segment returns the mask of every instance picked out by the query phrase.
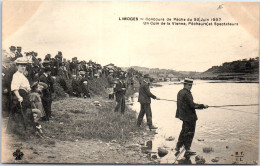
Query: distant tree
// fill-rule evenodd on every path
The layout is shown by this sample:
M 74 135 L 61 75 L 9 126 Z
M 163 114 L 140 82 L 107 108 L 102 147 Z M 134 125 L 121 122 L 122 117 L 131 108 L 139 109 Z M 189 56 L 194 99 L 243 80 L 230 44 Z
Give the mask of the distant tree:
M 259 68 L 259 57 L 255 57 L 257 58 L 252 58 L 240 60 L 230 62 L 226 62 L 224 63 L 220 66 L 214 66 L 207 70 L 205 73 L 209 72 L 216 73 L 247 73 L 245 72 L 257 73 Z M 191 75 L 191 74 L 192 73 L 188 74 Z

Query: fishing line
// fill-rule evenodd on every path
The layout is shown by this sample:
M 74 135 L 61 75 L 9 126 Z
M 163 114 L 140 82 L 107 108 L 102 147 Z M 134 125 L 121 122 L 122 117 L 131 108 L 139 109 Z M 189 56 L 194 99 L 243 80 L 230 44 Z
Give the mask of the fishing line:
M 260 104 L 250 104 L 246 105 L 227 105 L 213 106 L 207 106 L 209 107 L 213 107 L 217 108 L 224 107 L 230 107 L 243 106 L 257 106 Z M 160 97 L 159 101 L 160 100 L 168 101 L 177 102 L 176 100 L 165 99 L 161 99 Z
M 255 114 L 257 115 L 259 113 L 254 113 L 248 112 L 237 110 L 225 108 L 222 107 L 228 107 L 243 106 L 258 106 L 258 104 L 250 104 L 248 105 L 229 105 L 215 106 L 208 106 L 210 107 L 222 109 L 234 111 L 242 112 L 246 113 Z M 178 102 L 175 100 L 163 99 L 159 99 L 162 100 L 167 101 Z

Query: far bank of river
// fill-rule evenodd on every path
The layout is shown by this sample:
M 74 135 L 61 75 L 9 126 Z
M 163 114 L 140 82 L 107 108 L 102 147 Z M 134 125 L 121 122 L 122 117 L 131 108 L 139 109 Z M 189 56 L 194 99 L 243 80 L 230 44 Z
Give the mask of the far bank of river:
M 195 79 L 195 81 L 201 81 L 209 83 L 252 83 L 256 84 L 254 83 L 259 83 L 259 80 L 238 80 L 234 79 L 228 80 L 212 79 Z M 160 81 L 152 83 L 152 85 L 150 86 L 155 87 L 160 87 L 164 84 L 166 83 L 166 84 L 170 83 L 177 84 L 182 84 L 182 82 L 180 81 Z

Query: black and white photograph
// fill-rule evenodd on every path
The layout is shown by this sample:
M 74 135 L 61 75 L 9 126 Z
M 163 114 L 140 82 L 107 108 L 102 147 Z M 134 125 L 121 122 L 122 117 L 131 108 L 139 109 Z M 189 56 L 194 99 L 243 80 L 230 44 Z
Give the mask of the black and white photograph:
M 2 96 L 1 129 L 1 163 L 8 164 L 148 164 L 197 164 L 201 165 L 224 164 L 259 164 L 259 2 L 221 1 L 84 1 L 36 0 L 25 1 L 9 0 L 2 0 Z

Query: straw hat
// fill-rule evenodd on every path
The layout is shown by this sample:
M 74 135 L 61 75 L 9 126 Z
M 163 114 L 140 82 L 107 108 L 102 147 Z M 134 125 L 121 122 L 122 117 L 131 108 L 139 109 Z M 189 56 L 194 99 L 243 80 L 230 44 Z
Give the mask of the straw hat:
M 17 64 L 25 64 L 29 63 L 28 59 L 21 57 L 20 57 L 16 59 L 15 62 Z
M 187 78 L 185 78 L 183 82 L 182 80 L 182 83 L 187 84 L 193 84 L 193 79 Z

